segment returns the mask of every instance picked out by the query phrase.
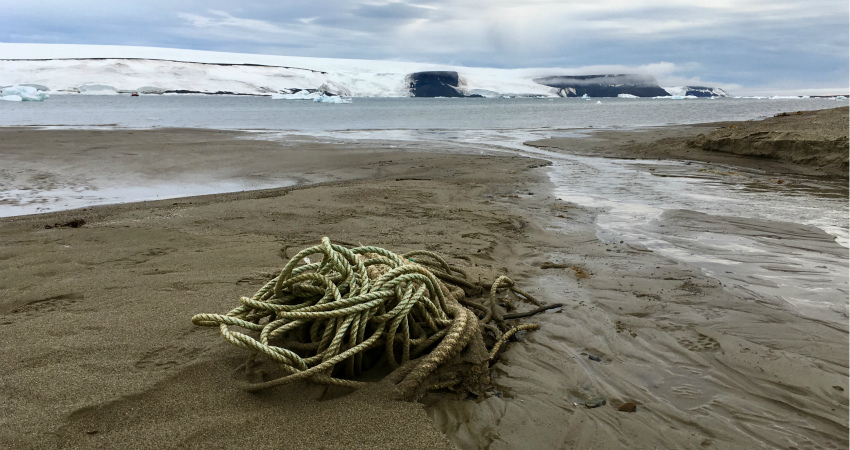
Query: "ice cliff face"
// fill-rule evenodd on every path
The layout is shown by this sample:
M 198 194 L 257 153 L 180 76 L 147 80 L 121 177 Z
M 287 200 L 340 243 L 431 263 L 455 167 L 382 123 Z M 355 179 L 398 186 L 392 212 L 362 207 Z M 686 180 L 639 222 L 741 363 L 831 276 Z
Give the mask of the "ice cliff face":
M 21 85 L 38 86 L 38 90 L 53 94 L 117 95 L 122 93 L 169 94 L 304 95 L 321 94 L 362 97 L 542 97 L 571 96 L 612 97 L 624 94 L 646 97 L 672 95 L 659 87 L 653 78 L 634 75 L 605 75 L 551 76 L 566 69 L 494 69 L 389 61 L 355 60 L 207 52 L 189 50 L 134 47 L 31 44 L 0 44 L 0 88 Z M 717 89 L 690 86 L 688 94 L 702 90 L 720 95 Z
M 414 97 L 481 97 L 486 96 L 482 93 L 476 92 L 471 92 L 463 88 L 463 84 L 458 73 L 453 71 L 428 71 L 424 72 L 418 72 L 408 75 L 410 94 Z M 495 96 L 500 93 L 494 92 Z
M 307 93 L 323 93 L 340 96 L 375 97 L 424 97 L 517 96 L 555 96 L 555 89 L 535 83 L 521 71 L 459 67 L 455 70 L 429 70 L 433 65 L 376 61 L 334 60 L 300 58 L 299 63 L 308 63 L 309 67 L 254 64 L 241 64 L 122 58 L 84 58 L 80 59 L 0 60 L 0 87 L 35 83 L 44 86 L 52 93 L 67 94 L 112 95 L 124 93 L 157 94 L 218 94 L 261 95 Z

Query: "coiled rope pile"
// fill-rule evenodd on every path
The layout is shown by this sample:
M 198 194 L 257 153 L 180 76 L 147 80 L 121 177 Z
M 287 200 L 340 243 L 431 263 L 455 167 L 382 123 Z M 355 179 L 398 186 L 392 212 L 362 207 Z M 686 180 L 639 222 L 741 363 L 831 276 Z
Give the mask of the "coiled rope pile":
M 191 320 L 197 326 L 218 327 L 226 341 L 255 353 L 250 362 L 260 355 L 275 363 L 281 373 L 274 379 L 242 384 L 245 390 L 256 391 L 301 380 L 358 388 L 366 383 L 353 379 L 377 365 L 385 365 L 394 370 L 386 377 L 394 384 L 400 397 L 413 398 L 429 389 L 463 389 L 474 391 L 476 384 L 489 383 L 489 367 L 506 341 L 518 331 L 537 329 L 539 325 L 529 324 L 510 327 L 497 302 L 497 290 L 507 288 L 538 307 L 542 305 L 530 295 L 520 290 L 506 277 L 498 278 L 489 291 L 489 297 L 476 300 L 466 296 L 484 293 L 481 287 L 466 280 L 466 274 L 430 251 L 416 251 L 399 255 L 378 247 L 366 246 L 350 248 L 334 244 L 325 236 L 320 244 L 303 250 L 290 259 L 279 275 L 268 282 L 251 298 L 241 297 L 241 305 L 226 314 L 197 314 Z M 254 332 L 254 336 L 230 328 L 239 327 Z M 445 366 L 454 368 L 443 373 L 434 373 Z M 320 255 L 321 262 L 309 262 L 314 255 Z

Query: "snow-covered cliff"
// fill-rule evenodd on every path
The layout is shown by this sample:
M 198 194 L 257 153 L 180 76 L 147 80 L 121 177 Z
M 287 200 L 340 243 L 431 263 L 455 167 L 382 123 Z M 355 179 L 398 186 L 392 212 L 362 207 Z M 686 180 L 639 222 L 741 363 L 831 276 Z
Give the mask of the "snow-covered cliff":
M 18 85 L 35 86 L 50 93 L 75 93 L 93 95 L 128 93 L 152 94 L 181 93 L 264 95 L 321 92 L 335 95 L 361 97 L 396 97 L 423 96 L 423 92 L 443 92 L 441 96 L 531 96 L 554 97 L 559 96 L 559 88 L 541 83 L 541 79 L 567 73 L 567 69 L 494 69 L 389 61 L 292 57 L 139 47 L 27 44 L 0 44 L 0 87 Z M 419 85 L 429 78 L 415 74 L 456 73 L 450 77 L 453 83 L 446 89 L 426 89 Z

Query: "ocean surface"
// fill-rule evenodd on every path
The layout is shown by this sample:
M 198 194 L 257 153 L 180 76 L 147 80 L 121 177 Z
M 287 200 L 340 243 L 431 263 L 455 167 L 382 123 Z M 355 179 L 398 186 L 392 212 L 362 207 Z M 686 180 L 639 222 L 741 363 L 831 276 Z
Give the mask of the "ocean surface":
M 787 176 L 781 189 L 769 188 L 768 177 L 755 171 L 737 171 L 748 180 L 716 174 L 710 165 L 677 161 L 633 161 L 579 156 L 527 147 L 524 142 L 555 136 L 585 139 L 598 129 L 638 129 L 644 127 L 765 118 L 783 112 L 847 106 L 847 100 L 816 99 L 593 99 L 426 99 L 355 98 L 350 104 L 331 104 L 241 96 L 102 96 L 56 95 L 44 102 L 0 102 L 0 126 L 24 126 L 72 128 L 144 128 L 177 127 L 254 130 L 247 138 L 270 140 L 290 139 L 292 135 L 310 135 L 333 141 L 392 140 L 399 146 L 424 141 L 465 152 L 497 152 L 541 157 L 553 162 L 548 174 L 555 187 L 554 195 L 566 201 L 601 209 L 597 218 L 598 236 L 605 241 L 622 241 L 647 248 L 701 269 L 746 296 L 793 306 L 818 319 L 845 321 L 848 310 L 848 264 L 846 251 L 819 252 L 796 248 L 773 238 L 688 229 L 675 220 L 679 210 L 722 216 L 769 220 L 816 227 L 832 235 L 839 246 L 848 248 L 848 187 L 846 182 Z M 281 184 L 234 179 L 188 184 L 125 186 L 99 182 L 95 173 L 88 190 L 36 191 L 27 186 L 15 186 L 0 193 L 0 217 L 95 205 L 275 187 Z
M 111 126 L 137 128 L 182 127 L 225 129 L 258 129 L 300 131 L 428 129 L 467 130 L 573 128 L 622 128 L 763 118 L 787 111 L 822 109 L 846 105 L 848 100 L 812 99 L 739 99 L 734 98 L 673 100 L 669 99 L 630 99 L 608 98 L 585 100 L 574 98 L 509 99 L 465 98 L 355 98 L 351 104 L 331 104 L 292 100 L 272 100 L 267 97 L 183 95 L 118 96 L 54 95 L 46 102 L 1 102 L 0 107 L 0 126 Z

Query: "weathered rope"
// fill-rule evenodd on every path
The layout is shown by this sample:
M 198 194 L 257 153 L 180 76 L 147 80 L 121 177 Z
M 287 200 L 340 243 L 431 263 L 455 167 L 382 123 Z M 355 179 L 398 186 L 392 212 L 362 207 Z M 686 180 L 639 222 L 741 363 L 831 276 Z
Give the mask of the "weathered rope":
M 490 352 L 488 362 L 492 362 L 504 343 L 518 331 L 539 328 L 535 323 L 509 328 L 497 305 L 497 290 L 507 287 L 538 307 L 543 305 L 528 294 L 514 287 L 514 281 L 500 276 L 492 286 L 486 301 L 476 302 L 465 298 L 463 289 L 480 293 L 481 287 L 467 281 L 465 272 L 451 266 L 438 255 L 423 250 L 398 255 L 381 248 L 368 246 L 349 248 L 333 244 L 325 236 L 320 244 L 303 250 L 290 259 L 278 276 L 268 282 L 251 297 L 242 297 L 239 306 L 225 314 L 196 314 L 191 321 L 197 326 L 217 327 L 228 342 L 268 358 L 282 370 L 283 375 L 273 380 L 243 384 L 245 390 L 256 391 L 301 380 L 358 388 L 365 383 L 352 380 L 379 361 L 395 369 L 399 388 L 406 396 L 416 391 L 435 370 L 464 349 L 472 336 L 489 331 L 497 342 Z M 230 327 L 240 327 L 256 335 L 235 331 Z M 373 349 L 383 349 L 383 356 L 376 358 Z M 321 261 L 309 262 L 317 255 Z

